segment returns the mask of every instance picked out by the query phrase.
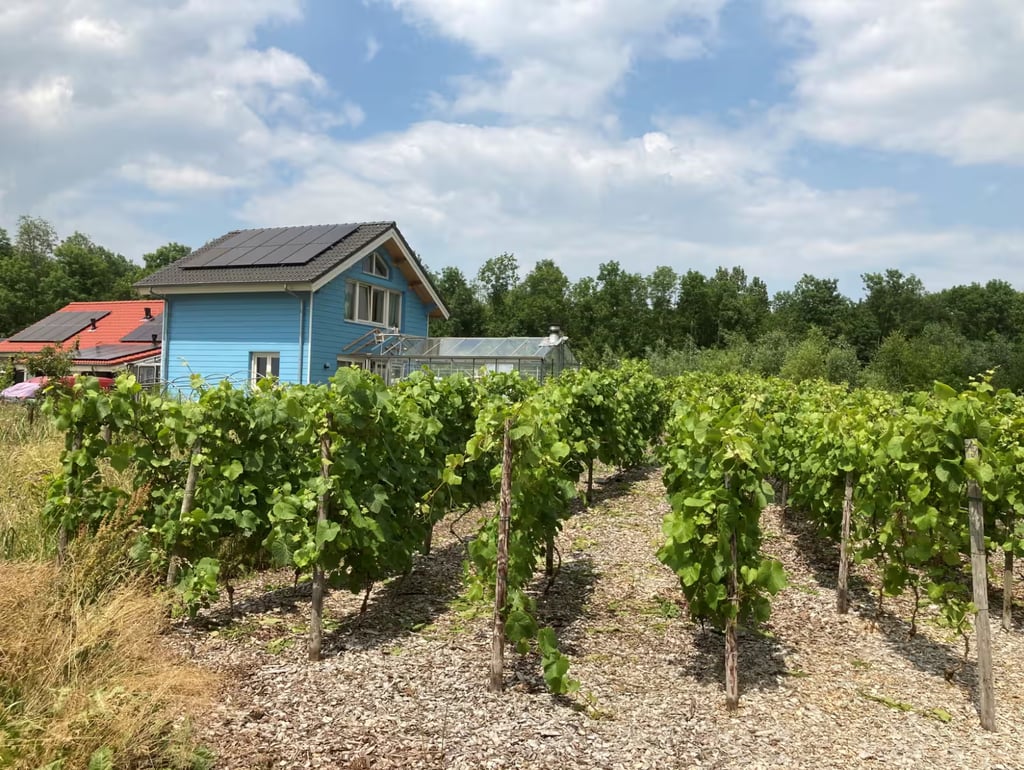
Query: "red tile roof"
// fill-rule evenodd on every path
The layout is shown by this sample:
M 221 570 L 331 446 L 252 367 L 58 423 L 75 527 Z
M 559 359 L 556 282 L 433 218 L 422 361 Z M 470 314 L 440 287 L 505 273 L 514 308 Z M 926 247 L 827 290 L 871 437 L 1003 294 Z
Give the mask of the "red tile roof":
M 160 317 L 163 311 L 164 301 L 153 299 L 148 300 L 72 302 L 51 316 L 66 312 L 87 312 L 108 313 L 96 321 L 96 330 L 86 328 L 63 341 L 17 342 L 10 339 L 0 341 L 0 356 L 15 354 L 27 354 L 40 352 L 44 347 L 60 344 L 66 350 L 77 346 L 84 354 L 98 347 L 118 345 L 123 354 L 113 358 L 75 358 L 75 364 L 102 363 L 109 366 L 122 364 L 159 354 L 161 349 L 160 339 L 154 344 L 145 340 L 145 335 L 133 334 L 144 324 L 160 336 L 162 325 Z M 145 310 L 148 306 L 154 319 L 145 322 Z M 121 341 L 129 336 L 138 341 L 130 345 Z

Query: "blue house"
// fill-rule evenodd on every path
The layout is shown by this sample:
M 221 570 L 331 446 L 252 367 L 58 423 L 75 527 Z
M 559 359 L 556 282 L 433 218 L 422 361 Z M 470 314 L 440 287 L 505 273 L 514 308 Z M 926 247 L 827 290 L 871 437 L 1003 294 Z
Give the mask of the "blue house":
M 388 360 L 369 355 L 385 346 L 389 337 L 427 337 L 429 318 L 448 318 L 448 312 L 426 272 L 393 221 L 352 224 L 266 228 L 230 232 L 135 284 L 138 293 L 164 300 L 161 377 L 171 388 L 186 389 L 191 373 L 198 373 L 211 383 L 227 378 L 241 385 L 271 375 L 290 383 L 324 383 L 340 365 L 355 364 L 372 368 L 387 379 Z

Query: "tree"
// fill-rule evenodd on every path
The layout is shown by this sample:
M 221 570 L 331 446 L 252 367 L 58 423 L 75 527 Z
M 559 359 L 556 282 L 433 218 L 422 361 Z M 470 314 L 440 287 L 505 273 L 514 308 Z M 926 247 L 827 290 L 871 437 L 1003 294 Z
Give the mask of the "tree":
M 136 281 L 190 254 L 193 249 L 180 243 L 171 242 L 159 247 L 154 251 L 143 255 L 143 262 L 144 266 L 136 279 Z
M 829 339 L 821 329 L 812 326 L 801 341 L 788 350 L 781 371 L 781 376 L 796 381 L 823 379 L 838 383 L 843 382 L 853 385 L 858 383 L 860 376 L 860 365 L 854 350 L 844 341 L 837 343 Z
M 432 320 L 430 324 L 430 336 L 472 337 L 484 335 L 485 307 L 465 278 L 461 270 L 455 267 L 445 267 L 439 276 L 433 282 L 450 312 L 450 318 L 445 320 Z
M 41 218 L 23 215 L 18 218 L 18 233 L 16 241 L 16 252 L 35 269 L 41 269 L 51 260 L 59 240 L 55 229 L 51 223 Z
M 648 343 L 646 332 L 649 327 L 646 283 L 641 275 L 625 271 L 616 260 L 600 264 L 593 299 L 593 327 L 591 331 L 591 344 L 599 351 L 610 351 L 617 355 L 640 357 L 645 353 Z
M 816 327 L 824 332 L 830 338 L 838 337 L 843 333 L 851 305 L 851 301 L 838 292 L 838 279 L 821 279 L 805 273 L 795 285 L 792 291 L 785 291 L 775 294 L 773 312 L 776 327 L 793 334 L 803 335 L 812 327 Z
M 58 378 L 65 377 L 71 374 L 75 349 L 65 350 L 60 344 L 56 346 L 45 346 L 38 352 L 24 357 L 17 362 L 24 365 L 30 376 L 46 376 L 52 378 Z
M 740 333 L 749 340 L 756 339 L 768 320 L 770 308 L 766 284 L 756 277 L 749 281 L 744 270 L 738 266 L 728 270 L 720 266 L 713 277 L 707 281 L 706 288 L 710 315 L 714 328 L 714 345 L 723 345 L 730 332 Z
M 669 345 L 682 344 L 677 306 L 680 294 L 680 276 L 669 266 L 658 266 L 646 280 L 647 292 L 647 299 L 650 310 L 649 318 L 650 326 L 648 333 L 649 344 L 662 343 Z
M 512 334 L 519 336 L 546 336 L 551 325 L 564 327 L 568 324 L 567 300 L 570 284 L 569 280 L 563 271 L 550 258 L 539 261 L 521 282 L 509 291 L 506 297 L 507 310 L 512 320 Z
M 42 295 L 40 289 L 41 283 L 51 272 L 53 261 L 53 252 L 57 239 L 55 230 L 46 220 L 23 216 L 18 219 L 18 231 L 13 247 L 4 231 L 4 243 L 0 248 L 0 336 L 9 335 L 25 327 L 54 310 Z
M 923 308 L 925 292 L 922 282 L 913 274 L 905 276 L 898 269 L 888 269 L 883 273 L 866 273 L 862 275 L 865 294 L 862 305 L 874 318 L 882 338 L 888 337 L 893 331 L 900 331 L 909 336 L 919 333 L 924 326 Z
M 94 243 L 84 234 L 76 232 L 67 238 L 55 249 L 53 266 L 49 274 L 43 281 L 40 288 L 43 299 L 52 312 L 71 301 L 82 300 L 129 299 L 135 295 L 130 286 L 138 268 L 120 254 L 116 254 Z
M 994 334 L 1012 337 L 1019 335 L 1020 331 L 1019 323 L 1024 315 L 1024 297 L 1006 281 L 993 279 L 983 285 L 975 283 L 965 286 L 954 286 L 929 297 L 934 300 L 936 320 L 948 322 L 969 340 L 982 340 Z
M 717 342 L 717 320 L 711 305 L 711 295 L 706 276 L 695 270 L 689 270 L 680 280 L 677 307 L 677 315 L 681 330 L 688 335 L 699 348 L 709 347 Z
M 486 305 L 486 314 L 485 327 L 488 336 L 507 336 L 513 324 L 506 311 L 506 296 L 518 283 L 518 264 L 514 255 L 510 253 L 502 253 L 501 255 L 488 259 L 478 272 L 477 281 L 482 299 Z

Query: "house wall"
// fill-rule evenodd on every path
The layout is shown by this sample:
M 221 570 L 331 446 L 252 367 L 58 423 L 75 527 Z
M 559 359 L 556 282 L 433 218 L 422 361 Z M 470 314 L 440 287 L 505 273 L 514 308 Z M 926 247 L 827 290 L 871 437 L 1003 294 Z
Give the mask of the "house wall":
M 337 370 L 337 357 L 347 347 L 371 331 L 382 327 L 345 319 L 346 284 L 351 280 L 390 288 L 403 293 L 401 320 L 401 330 L 404 335 L 427 336 L 428 328 L 428 311 L 426 306 L 409 286 L 407 280 L 389 259 L 386 251 L 382 249 L 377 252 L 388 262 L 390 276 L 386 280 L 363 272 L 362 264 L 357 264 L 315 293 L 313 297 L 313 319 L 311 339 L 310 382 L 325 382 Z
M 308 294 L 299 294 L 303 304 L 293 295 L 282 293 L 227 293 L 217 294 L 172 295 L 167 298 L 167 327 L 164 338 L 164 376 L 172 390 L 188 391 L 190 373 L 199 373 L 211 384 L 227 378 L 239 385 L 249 382 L 251 354 L 255 352 L 277 352 L 280 357 L 280 378 L 288 382 L 305 381 L 304 361 L 300 371 L 304 351 L 300 351 L 300 320 L 303 326 L 303 339 L 307 333 Z

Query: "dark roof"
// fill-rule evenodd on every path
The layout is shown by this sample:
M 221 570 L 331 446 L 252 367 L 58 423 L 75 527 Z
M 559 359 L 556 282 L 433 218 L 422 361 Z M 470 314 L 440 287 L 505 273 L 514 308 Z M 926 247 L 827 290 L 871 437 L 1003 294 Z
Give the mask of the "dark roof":
M 233 267 L 229 266 L 202 267 L 210 258 L 210 252 L 220 255 L 228 241 L 238 242 L 240 234 L 253 231 L 232 231 L 214 240 L 174 263 L 142 279 L 135 284 L 136 288 L 230 284 L 293 283 L 311 283 L 322 277 L 355 253 L 391 229 L 397 230 L 394 222 L 359 223 L 346 235 L 332 245 L 325 245 L 321 251 L 303 264 L 262 264 Z M 295 231 L 296 235 L 310 229 L 305 227 L 273 228 L 284 233 Z
M 162 340 L 162 313 L 152 314 L 150 319 L 141 321 L 139 326 L 127 334 L 122 337 L 120 341 L 125 343 L 138 342 L 151 342 L 154 334 L 158 342 Z
M 160 346 L 158 342 L 156 345 L 143 343 L 114 343 L 112 344 L 103 344 L 88 348 L 83 348 L 76 351 L 74 361 L 79 362 L 94 361 L 109 362 L 143 353 L 151 352 L 155 354 L 160 353 Z
M 109 315 L 109 311 L 83 310 L 85 311 L 72 311 L 56 312 L 38 321 L 27 328 L 17 333 L 10 338 L 10 342 L 63 342 L 89 326 Z

